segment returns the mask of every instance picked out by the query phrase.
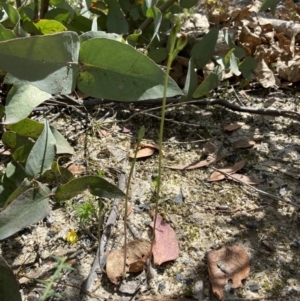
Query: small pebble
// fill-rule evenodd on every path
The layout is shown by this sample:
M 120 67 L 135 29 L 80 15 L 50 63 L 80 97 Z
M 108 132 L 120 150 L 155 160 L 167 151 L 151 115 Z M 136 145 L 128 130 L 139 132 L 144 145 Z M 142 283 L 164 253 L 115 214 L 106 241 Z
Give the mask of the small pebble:
M 51 238 L 52 238 L 56 235 L 56 231 L 51 230 L 49 231 L 48 231 L 47 235 Z
M 296 240 L 295 240 L 291 243 L 291 247 L 298 248 L 300 248 L 300 242 Z
M 258 229 L 258 227 L 255 223 L 251 222 L 246 222 L 246 227 L 247 227 L 251 229 Z
M 146 211 L 150 210 L 150 206 L 146 204 L 141 204 L 137 207 L 142 211 Z
M 176 275 L 176 280 L 179 282 L 183 282 L 184 279 L 183 278 L 182 273 L 181 275 L 180 273 Z
M 159 283 L 158 288 L 159 291 L 163 291 L 166 287 L 164 283 Z
M 204 299 L 204 284 L 202 280 L 199 280 L 195 282 L 193 294 L 194 299 L 198 299 L 196 300 L 201 301 Z
M 179 194 L 173 199 L 173 203 L 178 204 L 183 203 L 184 199 L 183 193 L 182 195 L 181 193 Z
M 252 284 L 248 286 L 249 290 L 253 292 L 256 292 L 260 290 L 260 286 L 257 284 Z

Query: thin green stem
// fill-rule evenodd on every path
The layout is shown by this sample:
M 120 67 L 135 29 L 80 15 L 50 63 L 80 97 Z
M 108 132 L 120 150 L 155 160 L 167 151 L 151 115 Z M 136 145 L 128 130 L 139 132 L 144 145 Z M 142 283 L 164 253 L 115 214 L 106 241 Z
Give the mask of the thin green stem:
M 125 207 L 124 220 L 124 259 L 123 276 L 123 280 L 125 279 L 126 275 L 126 267 L 127 247 L 127 223 L 128 207 L 129 191 L 132 177 L 136 161 L 137 155 L 141 141 L 144 135 L 145 131 L 145 129 L 143 125 L 139 131 L 137 143 L 135 150 L 134 157 L 131 166 L 126 187 Z
M 168 88 L 169 75 L 173 58 L 173 52 L 175 44 L 172 40 L 171 42 L 170 51 L 168 58 L 166 73 L 164 83 L 164 89 L 162 105 L 161 112 L 161 119 L 159 137 L 159 150 L 158 171 L 158 178 L 156 192 L 156 198 L 154 215 L 153 236 L 151 243 L 150 257 L 152 254 L 152 252 L 155 239 L 155 235 L 156 223 L 158 212 L 158 203 L 160 195 L 161 188 L 162 170 L 162 161 L 163 153 L 162 155 L 163 140 L 164 126 L 165 118 L 166 104 L 167 86 Z

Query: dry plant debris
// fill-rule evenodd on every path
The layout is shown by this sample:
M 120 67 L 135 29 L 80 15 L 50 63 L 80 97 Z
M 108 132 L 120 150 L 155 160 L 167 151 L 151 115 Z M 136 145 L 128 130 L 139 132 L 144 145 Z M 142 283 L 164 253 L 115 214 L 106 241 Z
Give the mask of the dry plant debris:
M 250 262 L 249 257 L 247 253 L 242 247 L 238 246 L 226 246 L 218 250 L 213 250 L 207 253 L 207 259 L 209 275 L 209 278 L 212 285 L 212 289 L 219 299 L 220 300 L 224 300 L 225 296 L 224 287 L 230 279 L 232 281 L 231 288 L 236 289 L 242 286 L 242 280 L 246 279 L 250 272 Z
M 126 267 L 125 272 L 131 272 L 135 273 L 139 272 L 143 270 L 147 259 L 150 253 L 151 243 L 144 239 L 140 239 L 129 242 L 127 245 L 126 262 Z M 120 249 L 114 250 L 108 254 L 107 258 L 106 269 L 107 275 L 112 283 L 117 284 L 120 277 L 122 276 L 124 268 L 124 248 Z
M 155 234 L 155 238 L 153 248 L 153 258 L 154 264 L 161 265 L 162 263 L 174 260 L 178 258 L 180 252 L 178 243 L 177 236 L 173 228 L 167 223 L 163 220 L 162 216 L 158 214 L 157 216 L 155 230 L 154 228 Z M 151 225 L 152 229 L 154 226 L 154 222 L 152 222 Z

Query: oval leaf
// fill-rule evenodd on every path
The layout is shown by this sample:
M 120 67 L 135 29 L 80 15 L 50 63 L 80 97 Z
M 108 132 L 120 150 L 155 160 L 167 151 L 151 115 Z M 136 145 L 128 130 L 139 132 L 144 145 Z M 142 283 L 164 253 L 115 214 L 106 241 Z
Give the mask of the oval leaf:
M 163 97 L 163 88 L 165 73 L 152 61 L 147 57 L 130 46 L 113 40 L 102 38 L 94 38 L 83 43 L 80 50 L 80 58 L 81 70 L 77 82 L 78 87 L 82 92 L 94 97 L 105 98 L 114 100 L 131 101 L 159 98 Z M 175 82 L 170 77 L 166 96 L 170 97 L 178 95 L 182 95 L 182 92 Z
M 57 201 L 63 201 L 68 200 L 77 195 L 88 189 L 89 189 L 92 194 L 97 196 L 109 198 L 123 198 L 125 195 L 119 188 L 100 177 L 94 176 L 84 176 L 86 177 L 77 178 L 63 185 L 62 184 L 58 186 L 55 192 L 55 196 L 54 196 Z
M 27 159 L 25 167 L 26 174 L 34 178 L 38 178 L 47 170 L 51 169 L 52 163 L 55 157 L 56 151 L 56 141 L 52 133 L 47 120 L 45 119 L 44 123 L 44 127 L 43 131 L 33 147 Z
M 22 300 L 21 296 L 19 292 L 19 288 L 18 283 L 14 274 L 12 270 L 3 258 L 4 257 L 0 256 L 0 284 L 1 282 L 0 291 L 0 295 L 2 300 L 16 301 L 20 301 Z
M 78 70 L 79 39 L 77 34 L 73 32 L 65 32 L 56 34 L 43 36 L 35 36 L 16 39 L 0 42 L 0 67 L 21 80 L 26 80 L 43 91 L 53 94 L 67 94 L 72 92 L 75 87 L 75 80 Z
M 23 229 L 23 228 L 40 220 L 47 216 L 49 212 L 49 205 L 48 207 L 49 200 L 48 196 L 50 192 L 48 187 L 39 183 L 39 186 L 36 188 L 31 188 L 22 193 L 14 200 L 10 204 L 7 208 L 0 213 L 0 241 L 10 236 Z
M 16 80 L 15 84 L 10 90 L 7 97 L 7 103 L 5 111 L 6 115 L 5 124 L 15 123 L 27 117 L 32 111 L 36 107 L 47 99 L 51 98 L 51 94 L 42 91 L 36 87 L 24 81 Z

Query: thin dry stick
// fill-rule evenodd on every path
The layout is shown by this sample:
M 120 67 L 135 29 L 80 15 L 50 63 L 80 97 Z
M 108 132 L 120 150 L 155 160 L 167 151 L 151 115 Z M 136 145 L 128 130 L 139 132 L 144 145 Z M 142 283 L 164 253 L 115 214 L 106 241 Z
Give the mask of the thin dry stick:
M 249 184 L 242 181 L 233 177 L 229 174 L 225 172 L 214 167 L 210 166 L 210 167 L 216 171 L 217 171 L 223 174 L 227 177 L 228 177 L 245 185 L 258 193 L 262 195 L 264 195 L 275 200 L 286 203 L 295 207 L 300 208 L 300 205 L 296 203 L 289 201 L 266 192 L 261 190 L 254 187 Z

